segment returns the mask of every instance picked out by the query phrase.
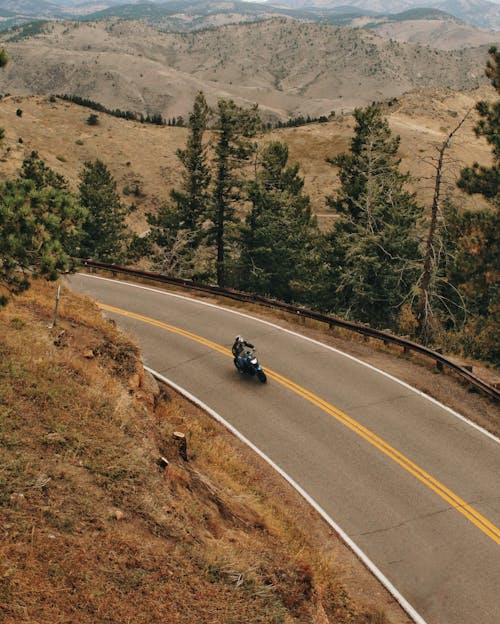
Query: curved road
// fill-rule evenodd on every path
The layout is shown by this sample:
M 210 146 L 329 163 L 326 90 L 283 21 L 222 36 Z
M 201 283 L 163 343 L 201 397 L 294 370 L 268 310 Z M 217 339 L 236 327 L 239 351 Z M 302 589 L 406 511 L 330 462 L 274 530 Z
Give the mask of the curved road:
M 68 280 L 73 288 L 98 300 L 108 314 L 138 339 L 146 364 L 184 388 L 220 414 L 297 482 L 368 556 L 428 624 L 499 624 L 500 612 L 500 441 L 461 419 L 457 415 L 388 376 L 333 349 L 249 316 L 171 293 L 87 275 L 75 275 Z M 267 386 L 236 373 L 229 352 L 235 334 L 241 334 L 258 346 L 259 360 L 270 377 Z

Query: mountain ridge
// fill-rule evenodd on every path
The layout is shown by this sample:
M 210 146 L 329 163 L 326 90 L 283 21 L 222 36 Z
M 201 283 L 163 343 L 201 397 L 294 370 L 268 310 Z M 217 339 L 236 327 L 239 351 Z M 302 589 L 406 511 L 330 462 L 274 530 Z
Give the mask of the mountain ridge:
M 11 61 L 2 74 L 2 91 L 16 94 L 71 94 L 97 101 L 109 108 L 173 116 L 186 115 L 197 92 L 203 90 L 212 104 L 219 98 L 231 98 L 243 106 L 258 103 L 266 119 L 285 119 L 301 114 L 317 117 L 392 98 L 415 89 L 441 86 L 459 90 L 473 88 L 486 81 L 483 70 L 488 47 L 446 52 L 422 46 L 385 40 L 369 31 L 320 25 L 281 18 L 261 22 L 228 26 L 185 34 L 161 33 L 141 22 L 123 21 L 93 22 L 53 22 L 43 26 L 38 34 L 16 41 L 6 36 L 0 37 L 0 45 L 7 44 Z
M 89 16 L 93 19 L 115 16 L 150 19 L 155 15 L 157 20 L 162 16 L 196 13 L 202 14 L 227 13 L 231 12 L 237 15 L 264 15 L 283 14 L 300 19 L 310 19 L 314 21 L 336 23 L 340 25 L 349 25 L 349 20 L 365 16 L 386 17 L 414 10 L 439 10 L 472 25 L 496 30 L 500 29 L 500 6 L 486 0 L 399 0 L 391 2 L 380 2 L 376 0 L 329 0 L 269 0 L 265 2 L 253 2 L 237 0 L 226 2 L 199 0 L 173 0 L 169 2 L 150 0 L 146 2 L 141 0 L 124 2 L 109 0 L 102 1 L 88 0 L 83 2 L 59 0 L 0 0 L 0 8 L 12 12 L 20 18 L 45 19 L 69 19 Z

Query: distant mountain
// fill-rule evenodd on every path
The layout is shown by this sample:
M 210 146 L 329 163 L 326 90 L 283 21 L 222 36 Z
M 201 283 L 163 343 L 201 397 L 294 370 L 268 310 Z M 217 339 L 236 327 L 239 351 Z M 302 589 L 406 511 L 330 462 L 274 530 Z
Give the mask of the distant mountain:
M 243 5 L 258 5 L 263 12 L 268 5 L 277 10 L 295 9 L 308 12 L 312 9 L 316 13 L 320 10 L 331 15 L 384 15 L 400 13 L 411 9 L 430 8 L 438 9 L 451 14 L 467 22 L 474 23 L 483 27 L 494 27 L 494 24 L 488 24 L 488 20 L 498 21 L 500 13 L 500 6 L 487 0 L 272 0 L 253 2 L 228 1 L 220 0 L 210 4 L 218 6 L 219 11 L 236 9 L 242 11 L 253 12 L 251 8 L 244 9 Z M 8 10 L 15 14 L 31 15 L 37 17 L 85 14 L 126 5 L 155 5 L 161 7 L 160 11 L 177 12 L 185 12 L 197 6 L 199 11 L 208 3 L 203 0 L 150 0 L 146 2 L 140 0 L 0 0 L 0 9 Z
M 400 13 L 377 18 L 371 18 L 370 22 L 361 23 L 359 19 L 351 24 L 371 29 L 383 38 L 396 41 L 423 45 L 444 50 L 450 50 L 483 45 L 492 45 L 498 42 L 499 37 L 496 31 L 480 29 L 437 9 L 412 9 Z
M 446 35 L 447 23 L 458 19 L 468 24 L 475 24 L 484 28 L 500 29 L 500 6 L 484 0 L 383 0 L 348 0 L 349 4 L 345 4 L 345 0 L 269 0 L 265 2 L 247 2 L 240 0 L 174 0 L 158 2 L 154 0 L 121 2 L 117 0 L 0 0 L 0 31 L 33 19 L 71 19 L 96 20 L 115 18 L 130 20 L 143 20 L 153 27 L 166 31 L 182 32 L 216 27 L 226 24 L 247 22 L 283 16 L 325 24 L 371 28 L 390 22 L 441 21 L 439 32 L 456 47 L 481 44 L 485 41 L 475 33 L 470 33 L 463 28 L 450 37 Z M 434 36 L 437 30 L 435 23 L 424 27 L 421 22 L 416 29 L 418 33 L 413 40 L 425 44 L 426 30 L 433 31 L 429 43 L 436 46 L 440 37 Z M 397 29 L 393 36 L 398 40 L 406 40 Z M 403 32 L 410 32 L 409 28 L 403 28 Z
M 451 19 L 457 21 L 462 21 L 451 14 L 439 9 L 425 7 L 419 8 L 409 9 L 401 12 L 385 16 L 387 21 L 397 22 L 398 21 L 421 20 L 425 19 L 428 20 L 446 20 Z
M 294 8 L 313 7 L 346 9 L 346 4 L 353 13 L 357 10 L 366 10 L 383 15 L 399 13 L 410 9 L 423 8 L 429 8 L 438 9 L 450 14 L 468 23 L 484 28 L 500 30 L 500 5 L 486 0 L 346 0 L 325 0 L 280 0 L 280 4 Z
M 303 114 L 316 117 L 396 97 L 405 92 L 423 88 L 446 87 L 459 90 L 472 88 L 486 81 L 484 70 L 487 48 L 468 48 L 447 52 L 424 46 L 402 44 L 379 37 L 373 31 L 323 25 L 281 17 L 254 23 L 227 26 L 184 34 L 159 32 L 142 22 L 117 20 L 94 22 L 48 22 L 36 36 L 16 38 L 9 34 L 0 39 L 7 43 L 11 61 L 3 71 L 2 90 L 15 94 L 70 94 L 100 102 L 109 108 L 150 113 L 161 113 L 165 118 L 187 114 L 197 91 L 203 90 L 212 104 L 220 97 L 230 97 L 244 106 L 258 102 L 265 118 L 282 119 Z
M 495 43 L 495 36 L 490 32 L 481 31 L 446 12 L 436 8 L 423 8 L 409 9 L 399 13 L 382 15 L 366 9 L 346 6 L 331 7 L 291 8 L 269 4 L 246 2 L 235 0 L 222 2 L 215 0 L 177 0 L 160 3 L 147 2 L 114 6 L 85 16 L 84 20 L 97 20 L 113 18 L 132 20 L 143 20 L 150 25 L 160 30 L 174 32 L 188 32 L 230 24 L 249 22 L 280 16 L 287 16 L 294 19 L 333 25 L 372 29 L 385 38 L 390 38 L 402 42 L 410 42 L 445 49 L 454 49 Z
M 15 15 L 21 15 L 38 17 L 45 16 L 54 16 L 61 13 L 61 7 L 55 2 L 50 2 L 46 0 L 0 0 L 0 10 L 6 10 Z

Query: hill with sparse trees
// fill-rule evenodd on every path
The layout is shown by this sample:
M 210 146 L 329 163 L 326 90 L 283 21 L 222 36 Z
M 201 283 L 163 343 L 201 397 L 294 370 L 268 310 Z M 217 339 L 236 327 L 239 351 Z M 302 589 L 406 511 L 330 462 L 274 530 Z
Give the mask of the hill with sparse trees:
M 446 51 L 382 39 L 370 31 L 315 24 L 280 18 L 258 23 L 229 26 L 186 34 L 162 33 L 140 22 L 116 20 L 84 23 L 74 22 L 48 23 L 41 26 L 39 32 L 25 35 L 3 35 L 0 45 L 8 45 L 11 61 L 2 78 L 1 91 L 16 94 L 70 94 L 97 101 L 107 107 L 172 117 L 186 116 L 197 92 L 202 89 L 211 105 L 220 97 L 230 97 L 242 106 L 258 103 L 262 114 L 269 119 L 284 119 L 301 114 L 316 117 L 399 96 L 405 92 L 419 88 L 446 87 L 460 90 L 474 88 L 485 82 L 483 70 L 487 49 L 483 47 Z

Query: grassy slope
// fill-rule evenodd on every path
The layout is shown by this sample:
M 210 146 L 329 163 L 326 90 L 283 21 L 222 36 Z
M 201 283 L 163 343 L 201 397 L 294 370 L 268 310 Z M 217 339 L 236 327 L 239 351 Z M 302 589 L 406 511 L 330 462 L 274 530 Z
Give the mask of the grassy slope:
M 136 123 L 99 113 L 99 126 L 86 125 L 91 109 L 61 101 L 51 102 L 45 97 L 11 97 L 0 99 L 0 126 L 5 128 L 6 137 L 1 151 L 0 177 L 14 177 L 31 150 L 36 150 L 51 168 L 69 178 L 72 188 L 77 189 L 78 175 L 84 161 L 99 157 L 107 163 L 121 192 L 139 185 L 141 196 L 123 195 L 124 202 L 137 204 L 139 210 L 131 215 L 132 227 L 140 233 L 147 227 L 143 218 L 144 212 L 156 210 L 159 205 L 168 200 L 170 190 L 179 184 L 181 169 L 175 150 L 185 147 L 188 129 L 175 127 L 162 127 Z M 433 191 L 432 176 L 436 174 L 432 165 L 436 158 L 436 147 L 441 145 L 447 135 L 479 99 L 491 99 L 494 95 L 492 89 L 486 87 L 472 92 L 429 91 L 407 94 L 386 111 L 393 133 L 401 136 L 402 169 L 412 172 L 419 199 L 430 207 Z M 331 211 L 326 205 L 326 196 L 335 192 L 338 185 L 336 171 L 325 159 L 348 149 L 354 129 L 354 120 L 349 114 L 327 123 L 271 131 L 258 138 L 262 145 L 275 139 L 289 144 L 290 162 L 300 164 L 314 212 L 325 215 L 321 223 L 327 227 L 331 224 Z M 480 205 L 480 198 L 464 195 L 455 186 L 456 176 L 462 167 L 476 161 L 488 165 L 491 159 L 491 150 L 484 140 L 479 140 L 472 131 L 477 117 L 472 114 L 455 138 L 448 154 L 445 175 L 445 191 L 451 193 L 458 205 L 465 208 Z M 18 108 L 23 111 L 22 116 L 15 115 Z
M 314 522 L 306 511 L 301 523 L 277 479 L 220 427 L 169 390 L 159 390 L 139 365 L 137 347 L 101 316 L 91 301 L 63 291 L 57 327 L 48 330 L 53 308 L 54 286 L 38 282 L 33 289 L 0 312 L 0 620 L 5 623 L 121 622 L 231 623 L 389 622 L 381 610 L 389 602 L 380 588 L 372 592 L 369 610 L 347 597 L 329 548 L 321 549 L 314 542 Z M 189 462 L 182 461 L 172 435 L 174 429 L 188 433 Z M 167 456 L 171 463 L 163 472 L 156 463 L 159 456 Z M 407 621 L 399 614 L 391 622 Z

